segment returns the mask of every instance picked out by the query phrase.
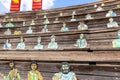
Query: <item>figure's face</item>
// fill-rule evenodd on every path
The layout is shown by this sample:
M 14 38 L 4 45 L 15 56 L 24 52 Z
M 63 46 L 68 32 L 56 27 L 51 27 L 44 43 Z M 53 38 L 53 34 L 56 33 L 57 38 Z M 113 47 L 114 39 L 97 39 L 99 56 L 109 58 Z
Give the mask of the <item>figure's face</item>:
M 83 26 L 85 24 L 83 22 L 79 22 L 81 23 L 79 24 Z
M 8 65 L 12 68 L 14 67 L 14 63 L 12 62 Z
M 31 67 L 32 70 L 36 70 L 37 68 L 37 64 L 32 64 Z
M 80 37 L 80 39 L 83 39 L 83 34 L 81 34 Z
M 113 22 L 113 18 L 110 18 L 109 21 L 112 22 Z
M 69 67 L 66 63 L 65 65 L 62 65 L 62 73 L 66 74 L 69 73 Z
M 31 27 L 28 28 L 31 29 Z
M 6 42 L 7 43 L 10 41 L 7 39 Z
M 52 37 L 51 42 L 55 42 L 55 38 L 53 38 Z
M 65 25 L 67 24 L 63 23 L 63 27 L 67 26 Z
M 23 39 L 19 40 L 22 42 L 23 42 Z
M 41 41 L 41 40 L 42 39 L 38 39 L 37 41 L 39 45 Z
M 113 13 L 112 9 L 111 11 L 110 9 L 109 13 Z

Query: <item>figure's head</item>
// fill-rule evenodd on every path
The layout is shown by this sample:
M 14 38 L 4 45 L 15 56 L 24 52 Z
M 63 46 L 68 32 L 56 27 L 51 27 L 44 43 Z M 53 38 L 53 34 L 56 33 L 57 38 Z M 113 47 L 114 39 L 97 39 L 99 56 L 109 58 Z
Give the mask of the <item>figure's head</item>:
M 84 22 L 82 21 L 78 23 L 81 25 L 84 25 Z
M 39 45 L 41 42 L 41 37 L 38 37 L 37 41 Z
M 34 23 L 34 20 L 32 20 L 32 23 Z
M 55 36 L 53 34 L 51 37 L 51 42 L 55 42 Z
M 47 29 L 47 25 L 45 25 L 44 28 Z
M 32 29 L 30 25 L 29 28 L 30 31 Z
M 72 15 L 76 15 L 76 11 L 73 11 Z
M 63 74 L 68 74 L 70 71 L 70 66 L 68 62 L 62 62 L 61 65 L 61 70 Z
M 66 23 L 64 21 L 63 26 L 64 27 L 66 27 Z
M 24 42 L 24 39 L 22 35 L 20 38 L 20 42 Z
M 36 70 L 38 69 L 38 65 L 37 62 L 33 61 L 35 62 L 33 62 L 30 64 L 31 70 L 35 71 Z
M 12 70 L 15 66 L 15 65 L 13 61 L 12 60 L 9 64 L 9 65 Z
M 120 39 L 120 30 L 118 30 L 117 36 L 118 34 L 118 39 Z
M 9 27 L 7 30 L 8 31 L 10 31 Z
M 113 13 L 113 10 L 110 10 L 107 12 L 112 13 Z
M 109 21 L 112 22 L 113 22 L 113 18 L 110 18 Z
M 84 38 L 84 34 L 80 34 L 80 39 L 83 39 Z
M 11 41 L 8 39 L 6 39 L 6 43 L 9 43 Z
M 55 21 L 58 21 L 58 18 L 55 18 Z

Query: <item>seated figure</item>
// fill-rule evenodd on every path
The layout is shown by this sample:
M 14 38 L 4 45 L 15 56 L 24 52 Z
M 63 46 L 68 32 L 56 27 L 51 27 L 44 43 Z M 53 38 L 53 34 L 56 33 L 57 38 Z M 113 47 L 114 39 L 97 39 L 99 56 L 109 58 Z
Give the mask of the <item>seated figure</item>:
M 87 30 L 88 28 L 89 27 L 85 24 L 83 23 L 85 22 L 79 22 L 78 29 L 79 30 Z
M 3 27 L 3 26 L 0 22 L 0 28 Z
M 11 69 L 7 75 L 3 74 L 2 73 L 3 80 L 20 80 L 20 74 L 17 68 L 15 68 L 15 64 L 12 62 L 10 62 L 9 65 Z
M 29 26 L 29 28 L 26 32 L 26 34 L 32 34 L 33 32 L 31 26 Z
M 58 18 L 55 18 L 55 21 L 52 23 L 59 23 L 61 21 L 58 21 Z
M 43 23 L 44 25 L 45 23 L 45 25 L 50 23 L 48 19 L 47 17 Z
M 106 17 L 111 17 L 116 16 L 116 13 L 112 11 L 114 10 L 109 10 L 107 14 L 106 13 Z
M 35 50 L 39 49 L 43 49 L 43 45 L 41 45 L 41 37 L 38 37 L 37 43 L 38 44 L 34 46 L 34 49 L 37 49 Z
M 75 73 L 70 71 L 70 66 L 68 62 L 62 62 L 61 65 L 61 71 L 59 73 L 55 73 L 53 77 L 52 76 L 52 80 L 77 80 Z
M 86 17 L 86 19 L 95 19 L 90 15 L 92 14 L 87 14 Z
M 35 21 L 33 19 L 30 25 L 35 25 Z
M 20 29 L 18 27 L 17 30 L 14 31 L 14 35 L 21 35 L 22 33 Z
M 48 25 L 45 25 L 41 32 L 46 33 L 44 32 L 49 32 L 47 26 Z
M 68 31 L 69 31 L 69 29 L 66 25 L 66 23 L 63 23 L 63 27 L 61 28 L 61 32 Z
M 20 41 L 17 46 L 16 49 L 25 49 L 25 45 L 23 37 L 21 37 Z
M 118 39 L 114 39 L 112 42 L 113 46 L 113 48 L 120 48 L 120 29 L 117 33 Z
M 23 21 L 23 25 L 24 27 L 26 23 L 24 22 L 26 21 Z
M 3 49 L 11 49 L 10 39 L 9 41 L 8 38 L 3 46 Z
M 4 35 L 11 35 L 11 31 L 8 27 L 7 31 L 4 32 Z
M 56 43 L 55 40 L 55 36 L 53 34 L 51 37 L 51 41 L 48 45 L 48 49 L 57 49 L 58 47 L 57 41 Z
M 14 24 L 10 22 L 6 24 L 5 27 L 14 27 Z
M 36 69 L 38 69 L 38 65 L 37 62 L 32 62 L 30 65 L 31 70 L 28 72 L 28 75 L 27 80 L 43 80 L 43 78 L 40 72 L 38 72 L 40 71 Z
M 109 23 L 107 25 L 108 28 L 115 27 L 119 27 L 118 23 L 117 22 L 112 19 L 114 18 L 110 18 L 109 21 Z
M 72 16 L 72 17 L 71 21 L 76 21 L 75 17 L 76 13 L 77 12 L 73 11 Z
M 100 11 L 104 10 L 100 5 L 96 10 L 96 11 Z
M 80 39 L 77 40 L 76 43 L 79 49 L 80 48 L 86 48 L 87 46 L 87 42 L 85 38 L 84 39 L 84 34 L 80 34 Z

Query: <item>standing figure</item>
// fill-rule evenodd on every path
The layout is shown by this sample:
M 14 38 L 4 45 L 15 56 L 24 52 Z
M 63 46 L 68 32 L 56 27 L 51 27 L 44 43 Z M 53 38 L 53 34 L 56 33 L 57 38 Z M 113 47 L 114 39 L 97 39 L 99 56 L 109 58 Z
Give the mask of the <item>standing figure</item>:
M 46 33 L 44 32 L 48 32 L 48 30 L 47 25 L 45 25 L 41 32 Z
M 5 80 L 20 80 L 20 76 L 19 72 L 17 68 L 15 68 L 15 64 L 12 62 L 11 61 L 9 65 L 11 69 L 8 74 L 9 75 L 2 74 L 2 76 L 4 79 Z
M 79 49 L 80 48 L 86 48 L 87 46 L 87 42 L 85 38 L 84 39 L 84 34 L 80 34 L 80 39 L 77 40 L 76 43 Z
M 32 34 L 33 32 L 31 26 L 29 26 L 29 28 L 26 32 L 26 34 Z
M 109 10 L 107 14 L 106 13 L 106 17 L 112 17 L 118 15 L 114 12 L 112 11 L 114 10 Z
M 43 80 L 43 78 L 41 74 L 37 69 L 38 69 L 38 64 L 36 62 L 32 62 L 30 65 L 31 69 L 32 70 L 28 72 L 28 79 L 26 80 Z
M 61 72 L 54 74 L 54 77 L 53 75 L 52 80 L 77 80 L 75 73 L 70 71 L 70 67 L 69 63 L 65 62 L 62 62 L 61 65 Z
M 23 20 L 23 25 L 21 26 L 25 26 L 26 24 L 25 20 L 24 22 Z
M 69 31 L 69 28 L 67 27 L 65 22 L 64 21 L 63 26 L 61 29 L 61 32 L 68 31 Z
M 112 19 L 114 18 L 110 18 L 109 21 L 109 23 L 107 25 L 108 28 L 115 27 L 119 27 L 118 23 L 117 22 Z
M 11 49 L 11 47 L 10 40 L 8 38 L 3 46 L 3 49 Z
M 87 30 L 88 28 L 89 27 L 85 24 L 83 23 L 85 22 L 79 22 L 78 29 L 79 30 Z
M 14 24 L 10 22 L 6 24 L 5 27 L 14 27 Z
M 57 41 L 56 43 L 55 40 L 55 36 L 53 34 L 51 37 L 51 41 L 48 45 L 48 48 L 51 49 L 57 49 L 58 47 Z
M 113 48 L 120 48 L 120 29 L 117 33 L 118 39 L 114 39 L 112 42 L 113 46 Z
M 20 41 L 17 46 L 16 49 L 25 49 L 25 45 L 23 37 L 22 38 L 21 36 Z
M 11 35 L 11 31 L 8 27 L 7 31 L 4 32 L 4 35 Z
M 37 50 L 38 49 L 43 49 L 43 45 L 41 45 L 41 37 L 38 37 L 37 41 L 37 45 L 33 46 L 35 47 L 33 48 Z

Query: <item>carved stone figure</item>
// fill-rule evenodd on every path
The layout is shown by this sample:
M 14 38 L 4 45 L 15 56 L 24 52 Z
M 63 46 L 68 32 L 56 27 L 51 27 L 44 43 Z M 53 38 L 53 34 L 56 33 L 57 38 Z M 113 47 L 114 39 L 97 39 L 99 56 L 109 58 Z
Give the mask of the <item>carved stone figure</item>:
M 3 79 L 6 80 L 20 80 L 20 74 L 17 68 L 15 68 L 15 64 L 12 62 L 11 61 L 9 65 L 11 69 L 7 75 L 3 74 L 2 75 Z
M 56 43 L 55 40 L 55 36 L 53 34 L 51 37 L 51 42 L 49 42 L 48 47 L 48 49 L 57 49 L 58 47 L 57 41 Z
M 11 35 L 11 31 L 8 27 L 7 31 L 4 32 L 4 35 Z
M 114 39 L 112 42 L 113 46 L 113 48 L 120 48 L 120 29 L 117 33 L 118 39 Z
M 31 69 L 28 73 L 28 79 L 26 80 L 43 80 L 43 78 L 40 72 L 38 72 L 40 71 L 36 69 L 38 69 L 38 64 L 36 62 L 32 62 L 30 65 Z
M 20 41 L 17 46 L 16 49 L 25 49 L 25 45 L 23 37 L 22 38 L 21 36 Z
M 3 46 L 3 49 L 11 49 L 11 44 L 9 39 L 8 38 Z
M 38 37 L 37 41 L 37 45 L 33 46 L 35 47 L 33 48 L 37 50 L 38 49 L 43 49 L 43 45 L 41 45 L 41 37 Z
M 107 14 L 106 13 L 106 17 L 112 17 L 118 15 L 114 12 L 112 11 L 114 10 L 109 10 Z
M 14 24 L 10 22 L 6 24 L 5 27 L 14 27 Z
M 87 30 L 88 28 L 89 27 L 85 24 L 83 23 L 85 22 L 79 22 L 78 29 L 79 30 Z
M 77 80 L 75 73 L 70 71 L 70 67 L 69 63 L 65 62 L 62 62 L 61 65 L 61 72 L 54 74 L 54 77 L 53 75 L 52 80 Z
M 107 25 L 108 28 L 115 27 L 119 27 L 118 23 L 117 22 L 112 19 L 114 18 L 110 18 L 109 21 L 109 23 Z
M 44 32 L 49 32 L 47 26 L 48 25 L 45 25 L 41 32 L 46 33 Z
M 87 46 L 87 41 L 84 37 L 84 34 L 80 34 L 80 39 L 77 40 L 76 43 L 79 49 L 80 48 L 86 48 Z
M 26 34 L 32 34 L 33 32 L 31 26 L 29 26 L 28 31 L 27 29 Z
M 92 14 L 87 14 L 86 17 L 86 19 L 95 19 L 90 15 Z
M 66 23 L 63 23 L 63 27 L 61 28 L 61 32 L 68 31 L 69 31 L 69 29 L 66 25 Z

